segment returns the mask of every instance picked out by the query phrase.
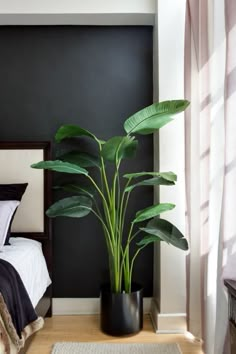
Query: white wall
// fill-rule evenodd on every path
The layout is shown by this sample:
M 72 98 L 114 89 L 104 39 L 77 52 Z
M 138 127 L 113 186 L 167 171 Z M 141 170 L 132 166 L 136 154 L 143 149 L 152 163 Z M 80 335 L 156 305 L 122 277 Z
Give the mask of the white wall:
M 158 19 L 155 29 L 155 34 L 158 39 L 158 71 L 154 70 L 154 85 L 156 86 L 154 92 L 157 99 L 157 87 L 159 90 L 158 95 L 160 101 L 171 99 L 180 99 L 184 98 L 184 37 L 185 15 L 185 4 L 186 0 L 158 0 Z M 161 270 L 159 307 L 158 322 L 158 332 L 183 331 L 186 329 L 186 289 L 185 265 L 186 253 L 163 243 L 161 245 L 160 266 Z M 185 191 L 184 168 L 184 118 L 182 113 L 175 118 L 175 121 L 160 129 L 159 134 L 159 170 L 163 172 L 166 171 L 172 171 L 176 173 L 178 177 L 176 186 L 168 188 L 164 186 L 160 188 L 160 202 L 170 202 L 176 204 L 176 208 L 172 211 L 165 214 L 165 218 L 174 223 L 184 234 L 185 230 Z M 155 139 L 154 143 L 158 144 L 158 140 Z M 156 65 L 157 60 L 154 60 L 154 65 Z M 158 268 L 158 261 L 156 258 L 157 266 Z
M 0 25 L 42 25 L 46 24 L 51 25 L 59 24 L 90 25 L 153 25 L 154 21 L 155 7 L 155 0 L 40 0 L 0 0 Z

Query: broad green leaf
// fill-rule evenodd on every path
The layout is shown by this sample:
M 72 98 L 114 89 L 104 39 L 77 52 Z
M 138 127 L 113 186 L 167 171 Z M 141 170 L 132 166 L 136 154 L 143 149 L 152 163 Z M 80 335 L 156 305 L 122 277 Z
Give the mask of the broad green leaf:
M 81 136 L 86 136 L 91 138 L 97 141 L 99 141 L 96 136 L 87 130 L 86 130 L 82 128 L 77 125 L 64 125 L 60 127 L 56 133 L 55 138 L 56 142 L 60 142 L 65 139 L 68 138 L 76 137 Z
M 154 177 L 149 179 L 144 180 L 135 184 L 129 186 L 125 188 L 125 191 L 128 192 L 132 190 L 136 187 L 141 186 L 147 186 L 164 185 L 175 185 L 175 182 L 169 181 L 169 180 L 159 176 L 158 177 Z
M 91 199 L 85 196 L 75 196 L 71 197 L 65 198 L 55 203 L 51 206 L 49 208 L 46 213 L 49 217 L 65 216 L 70 217 L 83 217 L 89 214 L 92 208 L 92 203 Z
M 161 177 L 168 181 L 173 182 L 177 181 L 177 175 L 172 172 L 139 172 L 135 173 L 125 174 L 123 177 L 130 179 L 135 178 L 137 178 L 145 176 L 152 176 Z
M 144 208 L 146 209 L 141 210 L 136 213 L 136 216 L 133 222 L 135 223 L 150 219 L 162 213 L 173 209 L 175 206 L 174 204 L 166 203 L 159 203 L 161 204 L 154 205 L 150 207 Z
M 176 180 L 177 182 L 177 175 L 174 173 L 170 171 L 168 172 L 161 172 L 160 175 L 161 177 L 169 181 L 175 182 Z
M 64 162 L 59 160 L 56 160 L 52 161 L 42 161 L 31 165 L 32 168 L 41 169 L 46 169 L 54 171 L 68 173 L 75 174 L 79 174 L 88 175 L 88 171 L 85 169 L 80 167 L 80 166 L 66 162 Z
M 108 140 L 102 147 L 102 155 L 104 159 L 110 161 L 115 162 L 116 160 L 120 160 L 124 158 L 131 158 L 135 156 L 138 142 L 133 138 L 135 137 L 121 136 L 117 136 Z
M 54 189 L 62 189 L 68 192 L 75 193 L 82 195 L 85 195 L 91 198 L 93 198 L 93 196 L 95 193 L 95 189 L 90 186 L 86 186 L 76 183 L 69 183 L 71 184 L 67 184 L 56 186 L 54 186 Z
M 138 244 L 140 246 L 147 245 L 147 244 L 158 241 L 164 241 L 180 249 L 184 250 L 188 250 L 188 243 L 186 239 L 182 233 L 171 223 L 163 219 L 154 219 L 150 221 L 149 221 L 146 227 L 142 228 L 139 229 L 143 231 L 147 234 Z
M 188 106 L 189 102 L 185 100 L 173 100 L 171 101 L 165 101 L 153 104 L 141 110 L 130 117 L 126 120 L 124 124 L 124 128 L 127 134 L 137 133 L 140 134 L 144 134 L 144 135 L 153 133 L 156 130 L 173 120 L 172 116 L 185 110 Z
M 78 165 L 85 168 L 88 167 L 100 167 L 100 163 L 99 158 L 91 154 L 83 152 L 72 151 L 58 157 L 58 159 L 63 161 Z

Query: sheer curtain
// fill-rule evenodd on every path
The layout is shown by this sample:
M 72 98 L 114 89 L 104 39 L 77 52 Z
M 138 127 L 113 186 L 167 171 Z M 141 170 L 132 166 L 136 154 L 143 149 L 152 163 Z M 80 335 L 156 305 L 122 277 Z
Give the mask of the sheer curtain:
M 187 207 L 186 220 L 191 249 L 187 264 L 187 306 L 189 330 L 196 336 L 204 339 L 205 354 L 224 354 L 224 344 L 227 325 L 227 295 L 223 283 L 222 272 L 232 279 L 236 278 L 236 154 L 236 0 L 186 0 L 185 56 L 185 97 L 191 101 L 191 108 L 186 112 L 185 123 L 185 156 L 186 178 L 186 203 Z

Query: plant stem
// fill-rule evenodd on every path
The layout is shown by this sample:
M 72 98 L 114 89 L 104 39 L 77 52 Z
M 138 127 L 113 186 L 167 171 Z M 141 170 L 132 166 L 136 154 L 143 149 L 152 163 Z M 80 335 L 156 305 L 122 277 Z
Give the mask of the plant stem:
M 108 184 L 106 173 L 104 162 L 103 158 L 101 156 L 102 169 L 102 173 L 105 186 L 107 194 L 109 201 L 111 200 L 111 197 Z
M 119 219 L 120 203 L 120 194 L 121 190 L 120 185 L 120 178 L 119 171 L 118 169 L 117 184 L 117 220 L 119 225 Z
M 109 189 L 107 177 L 106 172 L 103 156 L 102 158 L 102 144 L 99 142 L 100 157 L 101 161 L 101 178 L 102 176 L 101 180 L 104 181 L 105 186 L 109 202 L 111 201 L 111 197 Z
M 116 220 L 117 239 L 117 245 L 119 256 L 119 277 L 118 281 L 119 287 L 120 292 L 121 292 L 122 280 L 122 276 L 123 272 L 121 264 L 122 251 L 122 232 L 120 228 L 119 220 L 120 206 L 120 183 L 119 168 L 119 164 L 117 167 L 117 201 Z
M 93 196 L 93 201 L 96 208 L 97 212 L 102 219 L 102 216 L 101 211 L 95 198 Z
M 133 239 L 141 232 L 142 232 L 142 230 L 138 230 L 138 231 L 134 233 L 132 237 L 130 237 L 129 244 L 130 244 Z
M 110 206 L 112 217 L 112 223 L 114 228 L 116 228 L 116 189 L 117 173 L 118 173 L 116 169 L 116 171 L 113 179 L 113 183 L 111 197 L 112 195 L 111 200 Z
M 130 182 L 130 180 L 128 180 L 125 186 L 121 197 L 119 219 L 119 226 L 121 237 L 123 233 L 124 220 L 126 212 L 128 202 L 127 199 L 125 203 L 126 207 L 125 208 L 123 207 L 124 203 L 125 196 L 126 194 L 125 190 L 128 186 Z M 121 240 L 120 241 L 121 243 Z
M 126 184 L 124 188 L 121 196 L 121 200 L 119 204 L 118 217 L 119 232 L 118 243 L 120 246 L 119 248 L 121 257 L 119 263 L 120 268 L 119 285 L 119 286 L 121 290 L 122 282 L 122 276 L 124 276 L 124 285 L 126 290 L 128 286 L 128 282 L 129 276 L 128 278 L 129 270 L 129 251 L 128 247 L 129 241 L 128 239 L 128 245 L 126 242 L 125 252 L 123 251 L 122 244 L 122 240 L 124 225 L 125 217 L 130 193 L 129 191 L 125 200 L 126 193 L 125 189 L 127 188 L 130 182 L 130 178 Z M 132 229 L 131 230 L 131 234 L 130 232 L 129 237 L 131 237 Z M 133 228 L 133 226 L 130 227 Z M 125 202 L 125 207 L 124 205 Z
M 120 288 L 119 284 L 120 274 L 119 263 L 117 259 L 117 256 L 116 247 L 112 245 L 111 239 L 109 235 L 109 230 L 108 230 L 106 225 L 100 216 L 93 210 L 92 211 L 94 214 L 100 221 L 103 227 L 104 231 L 107 248 L 108 252 L 109 262 L 109 267 L 110 279 L 111 287 L 112 291 L 116 293 L 120 292 Z
M 130 190 L 127 194 L 126 201 L 125 199 L 125 204 L 123 210 L 122 218 L 121 223 L 121 232 L 123 233 L 124 226 L 126 213 L 129 200 L 130 194 L 131 193 Z
M 123 252 L 122 253 L 122 257 L 123 255 L 121 266 L 123 267 L 125 256 L 127 252 L 129 244 L 133 241 L 133 240 L 141 231 L 142 230 L 138 230 L 132 237 L 131 236 L 129 240 L 127 240 L 125 248 Z
M 106 237 L 109 242 L 110 247 L 112 251 L 113 254 L 113 251 L 114 253 L 113 248 L 110 236 L 109 235 L 109 231 L 106 225 L 103 220 L 99 215 L 100 214 L 96 213 L 92 208 L 91 211 L 97 218 L 98 218 L 102 225 L 104 229 L 105 233 L 108 236 Z
M 101 216 L 94 211 L 93 211 L 98 218 L 101 222 L 105 231 L 107 243 L 108 252 L 110 255 L 109 266 L 110 264 L 110 274 L 111 284 L 112 290 L 116 293 L 120 291 L 119 285 L 120 271 L 120 254 L 117 245 L 116 229 L 116 225 L 114 217 L 114 213 L 116 212 L 115 197 L 115 187 L 112 195 L 109 191 L 108 195 L 113 197 L 109 201 L 109 205 L 103 193 L 91 176 L 87 175 L 90 180 L 100 195 L 102 200 L 106 221 L 108 225 L 109 229 L 108 229 Z M 111 250 L 111 254 L 109 253 Z M 108 184 L 107 187 L 108 189 Z
M 125 264 L 124 279 L 125 291 L 128 292 L 130 287 L 129 280 L 130 282 L 130 270 L 129 249 L 130 237 L 131 239 L 134 224 L 132 221 L 130 228 L 127 240 L 125 252 L 124 256 L 125 262 L 124 260 Z
M 145 247 L 147 246 L 145 245 L 141 247 L 135 252 L 135 253 L 131 261 L 129 276 L 129 286 L 128 291 L 130 294 L 131 290 L 132 276 L 134 262 L 140 251 Z
M 111 236 L 112 234 L 113 243 L 115 243 L 114 235 L 114 231 L 112 225 L 110 216 L 109 212 L 109 208 L 106 200 L 104 195 L 96 183 L 90 175 L 87 175 L 87 179 L 88 177 L 92 183 L 95 187 L 99 193 L 102 199 L 103 203 L 104 210 L 106 219 L 107 219 L 110 228 Z
M 116 157 L 115 171 L 112 185 L 111 198 L 110 208 L 111 214 L 112 223 L 114 230 L 115 239 L 115 243 L 116 247 L 115 246 L 114 265 L 115 270 L 114 275 L 114 291 L 116 292 L 120 292 L 121 290 L 121 285 L 120 279 L 122 272 L 121 264 L 120 241 L 120 234 L 121 232 L 119 226 L 119 216 L 118 214 L 119 202 L 118 198 L 120 198 L 119 193 L 120 195 L 119 176 L 119 170 L 120 162 L 117 156 Z M 118 148 L 117 155 L 119 150 Z
M 126 246 L 123 252 L 122 252 L 121 269 L 123 268 L 123 271 L 125 275 L 126 273 L 126 278 L 129 279 L 130 279 L 130 275 L 128 273 L 132 272 L 131 271 L 128 262 L 128 268 L 127 265 L 127 254 L 129 251 L 129 246 L 130 244 L 133 240 L 141 231 L 142 230 L 138 230 L 136 233 L 131 236 L 131 233 L 130 236 L 127 240 L 126 245 Z M 128 283 L 130 283 L 130 280 L 127 280 L 127 289 L 128 287 Z

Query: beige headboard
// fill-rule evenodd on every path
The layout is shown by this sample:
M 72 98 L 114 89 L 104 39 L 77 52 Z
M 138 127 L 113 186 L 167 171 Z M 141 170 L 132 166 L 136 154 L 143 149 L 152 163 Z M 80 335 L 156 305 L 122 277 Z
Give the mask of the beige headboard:
M 21 183 L 28 183 L 28 186 L 24 194 L 20 205 L 17 210 L 11 230 L 12 232 L 29 233 L 45 233 L 47 226 L 45 222 L 45 210 L 48 206 L 50 202 L 48 198 L 49 191 L 47 191 L 48 183 L 48 172 L 41 170 L 30 168 L 31 164 L 47 159 L 49 159 L 50 151 L 50 142 L 0 142 L 0 184 Z

